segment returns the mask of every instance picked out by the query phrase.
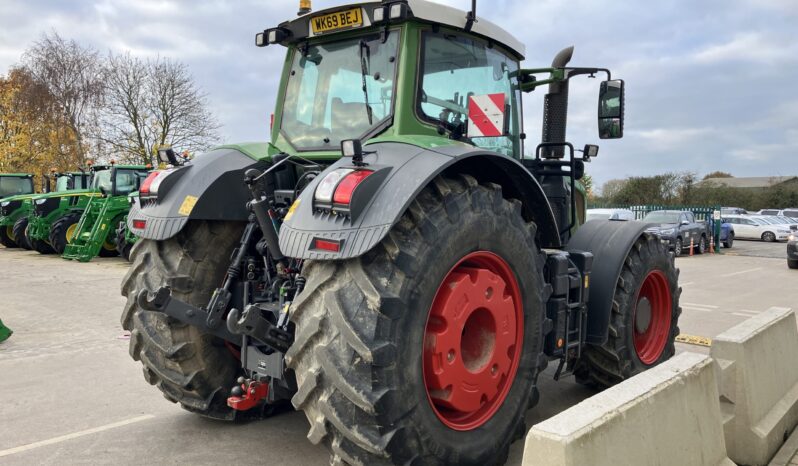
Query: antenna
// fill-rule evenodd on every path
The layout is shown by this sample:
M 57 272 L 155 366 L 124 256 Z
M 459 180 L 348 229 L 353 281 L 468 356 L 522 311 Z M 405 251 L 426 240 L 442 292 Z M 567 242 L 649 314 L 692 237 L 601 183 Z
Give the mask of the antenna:
M 472 0 L 471 12 L 469 11 L 466 16 L 466 23 L 463 29 L 467 32 L 470 32 L 475 22 L 478 22 L 476 15 L 476 0 Z

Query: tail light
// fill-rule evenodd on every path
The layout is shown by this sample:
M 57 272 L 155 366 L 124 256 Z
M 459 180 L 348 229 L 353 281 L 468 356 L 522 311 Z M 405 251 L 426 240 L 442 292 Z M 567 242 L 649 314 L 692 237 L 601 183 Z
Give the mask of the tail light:
M 342 168 L 331 171 L 323 178 L 316 189 L 314 197 L 317 203 L 325 204 L 332 208 L 332 204 L 348 207 L 351 202 L 353 193 L 359 184 L 372 174 L 374 170 L 358 170 L 347 168 Z
M 157 196 L 159 188 L 165 178 L 170 174 L 176 170 L 173 169 L 151 172 L 144 181 L 139 189 L 140 197 L 153 197 Z
M 142 230 L 146 228 L 146 220 L 142 219 L 134 219 L 132 222 L 132 228 Z
M 339 182 L 334 192 L 333 201 L 336 204 L 340 204 L 349 205 L 351 201 L 353 192 L 358 185 L 366 178 L 373 173 L 373 171 L 367 170 L 359 170 L 348 174 Z

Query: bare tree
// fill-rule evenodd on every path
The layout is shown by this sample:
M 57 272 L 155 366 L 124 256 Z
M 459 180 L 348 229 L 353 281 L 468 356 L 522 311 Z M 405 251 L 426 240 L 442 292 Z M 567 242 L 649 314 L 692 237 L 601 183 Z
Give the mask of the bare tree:
M 51 34 L 43 34 L 40 40 L 34 43 L 23 55 L 24 66 L 38 82 L 44 85 L 59 105 L 69 128 L 76 136 L 79 156 L 85 161 L 87 153 L 87 142 L 91 135 L 91 129 L 96 126 L 94 120 L 95 114 L 94 110 L 101 100 L 103 87 L 103 70 L 99 53 L 94 49 L 82 46 L 73 40 L 66 41 L 54 30 Z
M 103 107 L 103 142 L 128 161 L 142 163 L 152 163 L 155 151 L 160 145 L 168 144 L 181 151 L 186 150 L 193 152 L 205 149 L 218 140 L 217 130 L 219 126 L 207 108 L 207 98 L 194 83 L 186 65 L 167 59 L 142 60 L 126 54 L 116 56 L 110 55 L 107 61 L 107 73 L 105 97 L 106 103 Z
M 119 56 L 109 55 L 106 63 L 104 105 L 102 111 L 102 129 L 100 133 L 101 140 L 116 154 L 129 162 L 150 163 L 154 139 L 150 133 L 151 128 L 148 102 L 149 88 L 149 72 L 147 63 L 127 53 Z

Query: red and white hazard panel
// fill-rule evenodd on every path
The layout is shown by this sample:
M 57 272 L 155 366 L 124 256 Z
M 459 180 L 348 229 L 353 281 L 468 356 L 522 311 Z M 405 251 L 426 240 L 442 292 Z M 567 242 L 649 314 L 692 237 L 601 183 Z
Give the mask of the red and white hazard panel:
M 503 135 L 505 123 L 505 99 L 506 97 L 504 93 L 495 93 L 497 94 L 477 95 L 469 97 L 468 110 L 469 114 L 468 137 L 497 137 Z

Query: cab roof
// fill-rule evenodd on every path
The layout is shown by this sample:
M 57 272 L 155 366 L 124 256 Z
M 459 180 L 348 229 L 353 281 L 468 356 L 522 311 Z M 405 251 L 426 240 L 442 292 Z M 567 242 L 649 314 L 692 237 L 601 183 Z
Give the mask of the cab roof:
M 411 12 L 411 18 L 419 21 L 440 24 L 464 30 L 467 21 L 466 16 L 466 11 L 456 8 L 426 0 L 405 0 Z M 288 27 L 297 36 L 304 38 L 314 37 L 314 33 L 309 25 L 309 19 L 322 14 L 344 10 L 348 8 L 360 6 L 364 9 L 364 27 L 370 27 L 374 8 L 383 5 L 381 1 L 357 1 L 338 6 L 315 11 L 302 15 L 298 18 L 281 24 L 282 27 Z M 525 48 L 524 44 L 504 29 L 493 23 L 477 15 L 477 20 L 472 24 L 471 32 L 501 44 L 516 54 L 521 61 L 525 55 Z
M 23 177 L 31 178 L 35 175 L 32 174 L 24 173 L 0 173 L 0 177 L 6 177 L 25 178 Z

